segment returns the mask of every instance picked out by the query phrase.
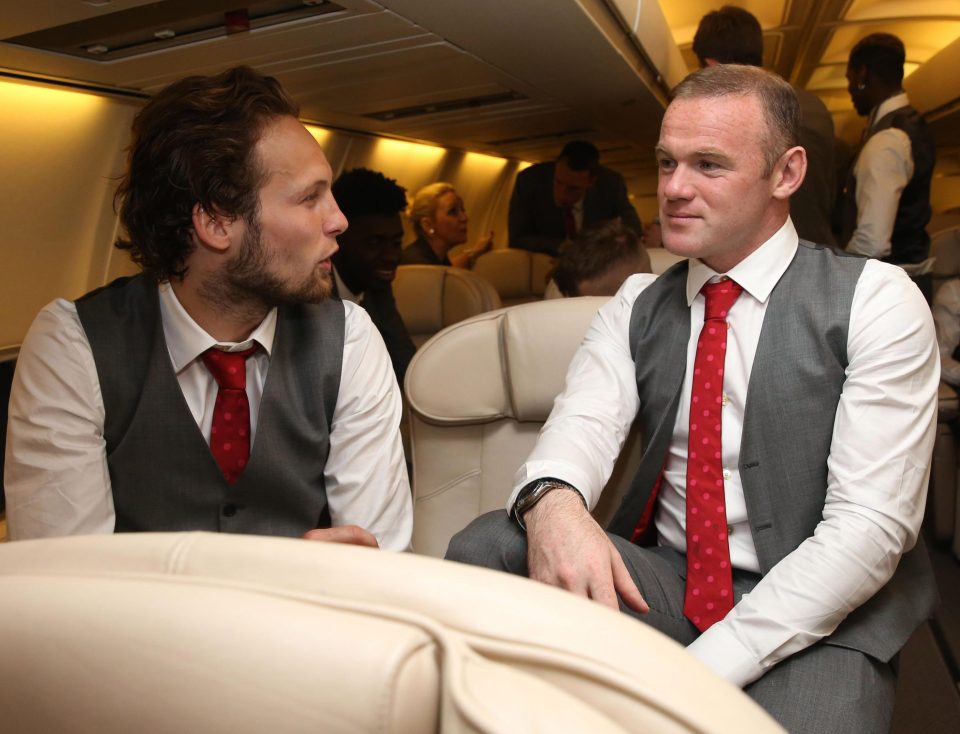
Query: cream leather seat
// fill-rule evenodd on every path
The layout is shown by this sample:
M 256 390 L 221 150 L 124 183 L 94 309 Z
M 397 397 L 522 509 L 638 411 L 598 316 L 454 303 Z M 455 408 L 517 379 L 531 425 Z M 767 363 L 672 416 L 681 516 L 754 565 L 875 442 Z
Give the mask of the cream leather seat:
M 668 638 L 614 611 L 526 579 L 417 556 L 290 539 L 198 533 L 85 536 L 10 543 L 0 547 L 0 631 L 5 642 L 0 659 L 0 706 L 5 730 L 23 733 L 64 731 L 109 734 L 169 732 L 326 732 L 504 732 L 533 731 L 763 733 L 782 731 L 740 691 L 713 675 Z
M 398 310 L 413 341 L 418 347 L 443 328 L 469 317 L 502 307 L 496 290 L 487 280 L 465 269 L 430 265 L 405 265 L 399 267 L 392 287 Z
M 494 286 L 499 294 L 503 305 L 508 306 L 543 299 L 549 274 L 553 267 L 553 259 L 549 255 L 513 248 L 502 248 L 490 251 L 478 257 L 473 267 L 473 272 L 489 280 Z
M 655 274 L 660 275 L 675 264 L 687 258 L 672 253 L 662 247 L 646 248 L 651 260 L 651 272 Z
M 934 292 L 946 281 L 953 278 L 960 277 L 960 226 L 954 226 L 931 234 L 930 258 L 934 260 L 932 270 Z
M 404 386 L 410 409 L 414 496 L 414 551 L 442 557 L 450 537 L 482 513 L 504 507 L 511 489 L 514 474 L 528 454 L 563 385 L 567 367 L 604 298 L 567 298 L 525 304 L 477 316 L 443 331 L 419 349 L 409 367 Z M 594 515 L 605 526 L 629 485 L 640 457 L 641 443 L 637 434 L 632 433 Z

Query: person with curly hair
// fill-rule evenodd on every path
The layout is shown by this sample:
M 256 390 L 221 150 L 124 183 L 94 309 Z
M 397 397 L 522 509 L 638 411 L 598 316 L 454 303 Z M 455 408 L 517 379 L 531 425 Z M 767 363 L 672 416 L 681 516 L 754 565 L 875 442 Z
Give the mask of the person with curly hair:
M 332 298 L 332 257 L 348 224 L 331 191 L 332 171 L 317 141 L 297 118 L 298 109 L 276 80 L 241 66 L 212 76 L 193 76 L 171 84 L 150 100 L 135 118 L 127 170 L 116 195 L 125 236 L 118 242 L 143 272 L 113 282 L 74 301 L 58 299 L 39 312 L 22 346 L 11 398 L 5 481 L 11 539 L 87 533 L 199 530 L 299 537 L 401 550 L 410 546 L 412 509 L 399 432 L 401 400 L 387 351 L 364 309 Z

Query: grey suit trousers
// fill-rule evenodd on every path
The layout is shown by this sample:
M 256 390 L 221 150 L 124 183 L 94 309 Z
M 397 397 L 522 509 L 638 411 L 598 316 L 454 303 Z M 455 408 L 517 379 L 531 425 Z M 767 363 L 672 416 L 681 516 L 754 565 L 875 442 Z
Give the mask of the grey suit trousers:
M 889 732 L 893 709 L 896 679 L 894 665 L 881 662 L 856 650 L 819 643 L 784 660 L 745 688 L 745 692 L 792 734 L 879 734 Z M 621 604 L 621 610 L 639 619 L 684 645 L 691 643 L 700 632 L 683 615 L 686 568 L 685 556 L 674 550 L 661 547 L 638 547 L 620 536 L 609 535 L 651 610 L 641 616 Z M 447 554 L 448 559 L 526 576 L 528 572 L 526 536 L 502 509 L 482 516 L 452 538 Z M 758 574 L 734 570 L 735 601 L 748 592 L 761 580 Z

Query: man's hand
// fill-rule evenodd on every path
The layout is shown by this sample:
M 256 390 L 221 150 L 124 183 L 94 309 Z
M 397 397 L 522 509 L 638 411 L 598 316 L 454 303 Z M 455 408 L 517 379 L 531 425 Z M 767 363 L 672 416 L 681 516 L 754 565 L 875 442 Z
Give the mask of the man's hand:
M 614 609 L 619 609 L 617 594 L 633 610 L 645 614 L 649 609 L 612 542 L 587 511 L 579 497 L 572 490 L 556 489 L 548 493 L 524 515 L 528 538 L 528 565 L 530 578 L 568 590 L 574 593 L 597 601 Z
M 302 536 L 308 540 L 339 543 L 379 548 L 378 542 L 375 536 L 365 529 L 355 525 L 346 525 L 337 527 L 314 529 L 309 531 Z

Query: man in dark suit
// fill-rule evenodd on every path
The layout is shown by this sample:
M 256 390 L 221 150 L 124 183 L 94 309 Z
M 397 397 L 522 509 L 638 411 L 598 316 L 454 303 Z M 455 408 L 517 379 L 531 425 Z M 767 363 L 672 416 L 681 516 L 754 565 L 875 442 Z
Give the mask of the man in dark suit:
M 625 227 L 642 236 L 641 222 L 627 195 L 626 185 L 619 173 L 599 165 L 599 150 L 587 141 L 572 141 L 565 146 L 556 162 L 536 163 L 518 174 L 509 207 L 509 246 L 556 256 L 563 241 L 574 237 L 587 226 L 609 220 L 619 219 Z
M 803 184 L 790 200 L 790 214 L 799 236 L 809 241 L 833 246 L 835 242 L 830 224 L 835 189 L 834 127 L 831 115 L 817 95 L 802 88 L 794 87 L 801 110 L 800 142 L 807 154 L 808 169 Z M 763 34 L 761 25 L 755 16 L 743 8 L 728 5 L 702 16 L 692 46 L 702 68 L 719 63 L 745 64 L 756 66 L 763 66 Z
M 789 731 L 807 734 L 889 732 L 896 680 L 895 655 L 937 602 L 932 573 L 919 537 L 937 417 L 938 357 L 930 309 L 902 269 L 877 260 L 844 256 L 800 240 L 789 216 L 789 200 L 805 177 L 806 154 L 798 144 L 799 104 L 786 81 L 754 66 L 723 64 L 696 71 L 679 84 L 664 117 L 656 150 L 659 167 L 658 200 L 665 248 L 687 258 L 659 276 L 634 274 L 599 312 L 567 370 L 566 384 L 525 463 L 518 470 L 507 509 L 482 516 L 452 539 L 447 557 L 519 573 L 636 615 L 686 646 L 689 652 L 752 697 Z M 605 533 L 591 515 L 634 420 L 644 436 L 644 453 L 630 489 Z
M 343 173 L 333 184 L 332 191 L 351 226 L 337 238 L 340 249 L 333 256 L 335 290 L 340 299 L 354 301 L 365 309 L 382 336 L 390 356 L 398 382 L 402 386 L 407 367 L 416 349 L 398 312 L 391 285 L 400 262 L 403 234 L 401 213 L 406 207 L 405 189 L 379 172 L 358 168 Z

